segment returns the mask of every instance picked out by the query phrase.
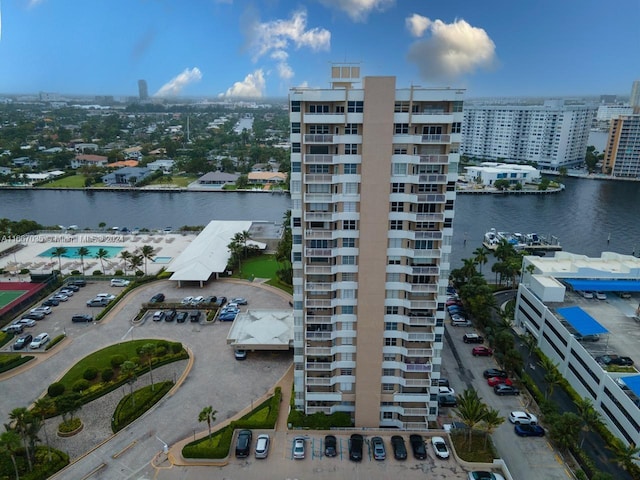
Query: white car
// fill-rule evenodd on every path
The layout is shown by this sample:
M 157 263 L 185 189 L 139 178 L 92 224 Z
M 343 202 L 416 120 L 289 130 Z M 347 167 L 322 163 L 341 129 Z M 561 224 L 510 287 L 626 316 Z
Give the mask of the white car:
M 61 294 L 66 296 L 69 297 L 73 296 L 74 292 L 72 290 L 66 289 L 64 289 L 64 288 L 60 290 L 58 294 L 55 295 Z
M 270 438 L 268 434 L 260 434 L 257 439 L 255 450 L 255 458 L 260 459 L 267 458 L 268 454 L 269 446 L 270 442 Z
M 528 425 L 526 424 L 535 425 L 539 422 L 536 416 L 530 413 L 523 411 L 512 411 L 509 415 L 509 421 L 516 425 Z
M 30 310 L 31 312 L 36 313 L 42 313 L 46 315 L 48 315 L 52 313 L 52 308 L 47 306 L 40 306 L 42 307 L 37 307 Z
M 111 279 L 110 283 L 112 287 L 125 287 L 129 285 L 130 281 L 125 279 L 115 278 Z
M 36 320 L 24 318 L 16 322 L 21 324 L 25 327 L 34 327 L 36 324 Z
M 96 299 L 103 298 L 104 298 L 110 301 L 115 299 L 116 298 L 115 295 L 106 293 L 100 293 L 95 296 Z
M 190 296 L 186 296 L 188 297 L 184 297 L 181 301 L 181 304 L 186 305 L 188 305 L 192 303 L 194 297 Z
M 48 333 L 42 333 L 38 335 L 32 340 L 32 341 L 29 346 L 30 349 L 38 349 L 43 346 L 50 341 L 50 337 L 49 337 Z
M 431 439 L 433 449 L 436 456 L 443 459 L 448 459 L 450 455 L 449 450 L 443 437 L 436 436 Z
M 294 439 L 293 454 L 293 458 L 296 459 L 304 459 L 305 457 L 305 439 L 302 437 L 297 437 Z
M 439 395 L 455 395 L 455 393 L 454 389 L 446 386 L 440 386 L 439 389 Z
M 598 300 L 606 300 L 607 298 L 606 294 L 605 293 L 601 291 L 597 291 L 595 295 Z
M 57 300 L 63 302 L 64 302 L 68 301 L 69 297 L 70 296 L 60 293 L 54 295 L 49 299 Z
M 468 473 L 468 480 L 504 480 L 504 478 L 501 474 L 485 471 L 473 471 Z
M 584 298 L 591 299 L 595 298 L 594 297 L 592 292 L 588 291 L 582 291 L 581 294 Z

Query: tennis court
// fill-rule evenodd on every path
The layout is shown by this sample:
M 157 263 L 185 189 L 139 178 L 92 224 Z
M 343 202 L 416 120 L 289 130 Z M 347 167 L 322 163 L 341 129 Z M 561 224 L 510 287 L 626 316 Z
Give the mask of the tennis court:
M 0 290 L 0 309 L 8 305 L 18 298 L 28 292 L 30 290 Z

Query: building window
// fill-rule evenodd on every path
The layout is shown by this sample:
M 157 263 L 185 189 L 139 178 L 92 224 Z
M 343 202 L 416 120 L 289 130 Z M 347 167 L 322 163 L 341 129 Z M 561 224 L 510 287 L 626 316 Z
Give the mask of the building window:
M 300 262 L 302 261 L 301 254 L 302 256 L 301 252 L 293 252 L 293 261 L 296 262 Z
M 452 123 L 452 128 L 451 133 L 461 133 L 461 122 L 456 122 Z
M 300 235 L 294 235 L 292 236 L 293 242 L 293 244 L 299 245 L 302 244 L 302 236 Z
M 353 154 L 353 155 L 358 154 L 358 144 L 345 144 L 345 153 L 346 155 Z
M 404 203 L 402 202 L 391 202 L 391 211 L 394 212 L 402 212 L 404 207 Z
M 301 172 L 301 163 L 299 162 L 291 162 L 292 173 L 297 173 Z
M 343 220 L 343 230 L 356 230 L 356 220 Z
M 385 420 L 392 420 L 393 418 L 393 412 L 389 412 L 385 411 L 386 412 L 382 412 L 382 419 Z
M 290 188 L 292 193 L 300 193 L 301 189 L 301 182 L 297 180 L 292 180 L 290 183 Z
M 309 113 L 329 113 L 329 105 L 309 105 Z
M 390 230 L 402 230 L 403 228 L 403 221 L 399 220 L 391 220 L 390 223 Z
M 409 102 L 404 101 L 396 101 L 394 105 L 394 112 L 399 113 L 404 113 L 409 112 Z
M 402 176 L 407 174 L 407 164 L 405 163 L 393 163 L 392 166 L 392 175 L 400 175 Z
M 400 273 L 387 273 L 387 281 L 390 282 L 399 282 L 401 281 L 401 277 Z
M 292 153 L 300 153 L 301 151 L 301 144 L 298 142 L 293 142 L 292 145 Z
M 301 102 L 299 101 L 291 101 L 291 112 L 300 112 L 301 106 Z
M 392 193 L 404 193 L 405 191 L 405 184 L 403 183 L 392 183 Z
M 343 305 L 341 308 L 342 315 L 343 314 L 347 314 L 351 315 L 354 314 L 354 306 L 352 305 Z M 354 329 L 353 328 L 353 326 L 351 324 L 351 328 L 348 329 L 350 330 Z M 344 322 L 346 323 L 350 323 L 352 324 L 352 322 Z
M 349 255 L 345 256 L 342 256 L 342 264 L 345 265 L 355 265 L 356 263 L 356 257 L 354 256 Z
M 382 390 L 386 392 L 391 392 L 395 391 L 395 384 L 385 383 L 382 386 Z M 392 413 L 390 412 L 384 412 L 387 413 Z
M 395 361 L 396 359 L 394 354 L 384 354 L 383 357 L 383 361 Z
M 391 315 L 397 315 L 399 312 L 399 307 L 397 306 L 389 306 L 385 307 L 385 313 Z
M 355 246 L 355 238 L 343 238 L 342 241 L 342 246 L 345 248 L 354 248 Z
M 384 368 L 382 374 L 384 376 L 394 376 L 395 374 L 395 369 Z
M 300 122 L 292 122 L 291 127 L 291 133 L 300 133 L 301 131 L 301 126 Z
M 408 134 L 409 129 L 408 124 L 394 124 L 394 133 L 397 134 Z
M 463 102 L 461 101 L 454 101 L 453 104 L 453 112 L 462 112 L 463 110 Z
M 341 375 L 345 376 L 349 376 L 353 375 L 352 369 L 341 369 L 340 372 Z
M 343 165 L 344 174 L 357 174 L 357 164 L 349 163 Z
M 388 260 L 388 264 L 391 265 L 401 265 L 401 257 L 397 256 L 389 256 Z
M 385 322 L 385 330 L 390 331 L 397 331 L 398 329 L 398 324 L 395 322 Z
M 363 111 L 363 101 L 348 101 L 347 110 L 351 113 L 362 113 Z
M 357 195 L 358 193 L 358 183 L 356 182 L 348 182 L 344 184 L 344 189 L 343 187 L 344 194 L 349 195 Z
M 345 127 L 345 134 L 352 134 L 357 135 L 358 133 L 358 124 L 346 124 Z
M 329 125 L 323 124 L 311 124 L 313 125 L 309 125 L 309 133 L 312 134 L 329 134 Z
M 299 217 L 293 217 L 293 227 L 301 227 L 301 218 Z
M 353 213 L 357 212 L 357 202 L 343 202 L 343 212 L 346 212 Z
M 397 339 L 395 338 L 385 338 L 385 346 L 396 346 L 397 342 Z
M 407 154 L 407 146 L 405 145 L 395 145 L 394 148 L 393 153 L 396 154 Z

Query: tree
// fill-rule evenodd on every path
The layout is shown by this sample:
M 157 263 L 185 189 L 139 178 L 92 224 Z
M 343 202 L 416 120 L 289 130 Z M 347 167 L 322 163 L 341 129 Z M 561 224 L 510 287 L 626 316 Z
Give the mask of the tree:
M 32 410 L 33 414 L 39 417 L 41 421 L 45 435 L 45 442 L 47 443 L 48 457 L 50 462 L 52 461 L 51 450 L 48 437 L 48 433 L 46 428 L 45 419 L 46 417 L 55 413 L 55 406 L 52 399 L 49 397 L 41 397 L 34 403 L 34 407 Z
M 473 428 L 478 424 L 484 420 L 487 412 L 487 407 L 481 400 L 475 389 L 466 389 L 462 394 L 457 396 L 458 407 L 453 410 L 454 414 L 458 416 L 468 429 L 469 433 L 469 450 L 471 450 L 471 437 Z
M 145 273 L 145 277 L 147 274 L 147 261 L 151 259 L 152 261 L 155 256 L 155 251 L 153 247 L 149 245 L 145 245 L 139 250 L 140 254 L 144 260 Z
M 122 250 L 120 254 L 121 259 L 124 261 L 124 266 L 125 276 L 127 272 L 127 268 L 130 258 L 131 260 L 132 254 L 132 253 L 126 250 Z
M 15 456 L 17 450 L 20 446 L 20 436 L 15 431 L 11 430 L 4 431 L 0 435 L 0 452 L 4 452 L 8 453 L 12 461 L 14 467 L 15 475 L 16 480 L 19 480 L 19 475 L 18 468 Z
M 105 273 L 104 264 L 104 259 L 108 258 L 109 254 L 107 250 L 103 248 L 99 248 L 99 249 L 95 255 L 95 258 L 100 260 L 101 265 L 103 274 Z
M 153 356 L 156 351 L 156 344 L 152 343 L 145 343 L 140 349 L 140 353 L 146 357 L 148 363 L 152 390 L 153 391 L 155 390 L 152 372 L 152 366 Z
M 134 272 L 138 272 L 140 267 L 143 265 L 144 261 L 142 255 L 132 255 L 130 259 L 129 260 L 129 265 Z
M 636 462 L 640 460 L 640 447 L 638 447 L 633 444 L 626 445 L 620 440 L 614 437 L 614 442 L 609 448 L 612 452 L 617 463 L 627 471 L 631 471 L 634 467 L 637 468 Z
M 566 451 L 576 445 L 576 440 L 581 428 L 581 421 L 579 416 L 572 412 L 565 412 L 564 414 L 557 416 L 550 423 L 550 437 L 561 451 Z
M 104 222 L 100 222 L 98 225 L 98 227 L 102 230 L 106 227 L 106 223 Z
M 90 253 L 89 249 L 86 247 L 79 247 L 77 251 L 77 253 L 80 257 L 81 261 L 83 275 L 85 275 L 84 257 L 89 255 Z
M 485 413 L 483 421 L 483 428 L 485 431 L 485 450 L 487 445 L 488 436 L 494 432 L 496 428 L 500 426 L 505 420 L 498 409 L 489 408 Z
M 59 271 L 63 270 L 62 269 L 61 264 L 61 257 L 65 255 L 67 253 L 67 249 L 64 247 L 57 247 L 52 251 L 52 256 L 54 256 L 58 258 L 59 266 Z
M 579 399 L 575 402 L 578 414 L 582 422 L 582 426 L 581 430 L 586 433 L 601 423 L 602 419 L 601 415 L 594 407 L 590 399 L 586 397 Z M 582 448 L 586 435 L 583 433 L 579 448 Z
M 208 425 L 209 440 L 211 438 L 211 426 L 212 422 L 216 420 L 217 411 L 213 410 L 212 406 L 208 406 L 203 408 L 203 409 L 199 414 L 198 421 L 201 422 L 206 421 Z
M 62 416 L 64 422 L 73 420 L 76 412 L 79 411 L 82 406 L 81 396 L 78 392 L 73 392 L 55 398 L 54 402 L 57 410 Z
M 480 267 L 480 274 L 482 274 L 482 265 L 486 264 L 488 261 L 488 257 L 489 251 L 483 246 L 476 248 L 473 252 L 474 256 L 475 255 L 474 259 L 475 263 L 479 265 Z
M 498 179 L 493 182 L 493 186 L 498 190 L 503 191 L 508 190 L 510 186 L 510 182 L 508 180 L 504 179 Z
M 137 377 L 135 374 L 135 370 L 137 366 L 134 362 L 127 360 L 121 366 L 121 371 L 127 380 L 127 382 L 130 386 L 130 394 L 132 399 L 132 403 L 135 408 L 135 398 L 133 395 L 133 384 L 137 381 Z
M 543 368 L 545 371 L 544 379 L 546 384 L 545 399 L 548 399 L 552 395 L 554 387 L 561 384 L 563 378 L 561 374 L 557 368 L 557 364 L 547 357 L 543 356 L 539 362 L 539 366 Z
M 10 412 L 9 417 L 13 424 L 13 430 L 19 435 L 22 440 L 28 464 L 29 471 L 32 471 L 32 463 L 28 440 L 29 436 L 28 432 L 29 430 L 29 425 L 33 420 L 33 415 L 24 407 L 19 407 L 14 409 Z

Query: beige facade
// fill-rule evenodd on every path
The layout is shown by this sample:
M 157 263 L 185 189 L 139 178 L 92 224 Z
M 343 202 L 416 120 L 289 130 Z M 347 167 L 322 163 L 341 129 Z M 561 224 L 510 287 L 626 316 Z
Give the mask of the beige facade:
M 290 93 L 292 230 L 293 235 L 295 406 L 306 413 L 347 411 L 359 427 L 425 428 L 437 415 L 437 387 L 440 370 L 446 288 L 449 268 L 463 91 L 448 89 L 396 88 L 395 77 L 365 77 L 360 88 L 359 66 L 343 65 L 332 67 L 332 89 L 294 89 Z

